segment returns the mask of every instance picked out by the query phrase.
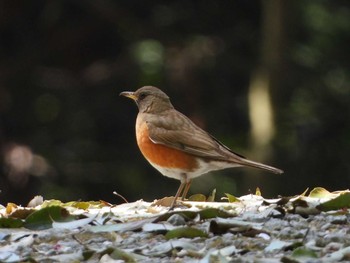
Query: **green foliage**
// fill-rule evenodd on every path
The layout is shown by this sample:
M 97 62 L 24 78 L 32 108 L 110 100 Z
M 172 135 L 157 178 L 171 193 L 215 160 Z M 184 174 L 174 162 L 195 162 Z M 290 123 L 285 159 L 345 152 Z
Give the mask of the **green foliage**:
M 317 258 L 317 254 L 313 251 L 307 248 L 303 247 L 299 247 L 294 250 L 293 251 L 291 257 L 300 260 L 310 260 L 314 258 Z
M 167 240 L 177 238 L 189 238 L 202 237 L 206 237 L 208 236 L 207 233 L 203 232 L 203 231 L 196 228 L 190 227 L 185 227 L 181 228 L 178 228 L 167 232 L 165 236 L 165 237 Z
M 227 198 L 230 203 L 236 202 L 240 202 L 240 200 L 236 197 L 230 194 L 226 193 L 225 194 Z
M 73 217 L 69 215 L 68 211 L 65 209 L 59 206 L 49 206 L 34 212 L 27 217 L 23 225 L 25 227 L 32 230 L 41 230 L 51 228 L 54 221 L 62 221 L 73 220 Z
M 323 211 L 328 211 L 345 209 L 350 208 L 350 192 L 346 192 L 344 193 L 340 193 L 340 195 L 328 201 L 323 203 L 317 207 L 319 209 Z
M 19 228 L 23 226 L 23 221 L 21 219 L 13 218 L 0 218 L 0 228 Z

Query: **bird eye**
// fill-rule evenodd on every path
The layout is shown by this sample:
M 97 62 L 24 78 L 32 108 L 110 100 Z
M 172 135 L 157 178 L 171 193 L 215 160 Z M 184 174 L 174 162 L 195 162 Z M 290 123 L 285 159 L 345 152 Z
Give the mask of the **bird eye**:
M 143 100 L 147 95 L 146 93 L 140 93 L 138 97 L 139 100 Z

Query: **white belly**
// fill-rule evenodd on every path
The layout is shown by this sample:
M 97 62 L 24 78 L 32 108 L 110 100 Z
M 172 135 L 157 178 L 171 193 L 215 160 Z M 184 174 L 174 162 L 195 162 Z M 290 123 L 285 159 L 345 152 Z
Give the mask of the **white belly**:
M 149 163 L 162 174 L 165 176 L 179 180 L 182 182 L 188 182 L 193 179 L 207 173 L 212 171 L 225 169 L 227 168 L 240 167 L 241 165 L 230 163 L 214 161 L 210 162 L 206 162 L 202 160 L 198 159 L 196 160 L 200 163 L 198 163 L 198 168 L 193 171 L 188 172 L 184 173 L 185 172 L 181 169 L 173 168 L 165 168 L 151 162 Z

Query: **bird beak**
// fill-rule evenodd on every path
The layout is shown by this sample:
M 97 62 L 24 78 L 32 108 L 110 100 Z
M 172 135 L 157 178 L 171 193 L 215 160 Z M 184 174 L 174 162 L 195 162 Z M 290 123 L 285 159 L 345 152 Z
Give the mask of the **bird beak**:
M 124 91 L 126 92 L 122 92 L 121 91 L 120 96 L 123 96 L 131 99 L 135 101 L 137 100 L 137 97 L 136 97 L 134 92 Z

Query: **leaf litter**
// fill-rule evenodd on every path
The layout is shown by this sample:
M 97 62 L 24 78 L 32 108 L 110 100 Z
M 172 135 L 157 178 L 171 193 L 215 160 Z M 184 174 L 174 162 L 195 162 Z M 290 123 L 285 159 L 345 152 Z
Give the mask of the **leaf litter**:
M 34 198 L 26 208 L 12 203 L 0 207 L 0 262 L 17 262 L 21 261 L 42 262 L 174 262 L 333 262 L 350 260 L 350 235 L 349 218 L 350 190 L 331 192 L 317 186 L 307 194 L 308 190 L 297 196 L 268 199 L 263 198 L 261 191 L 257 190 L 257 194 L 236 197 L 227 193 L 222 202 L 212 202 L 215 198 L 215 189 L 208 199 L 202 195 L 195 195 L 188 201 L 182 203 L 172 211 L 168 211 L 169 198 L 151 203 L 140 200 L 135 202 L 115 205 L 102 201 L 64 203 L 58 200 L 45 200 L 39 196 Z

